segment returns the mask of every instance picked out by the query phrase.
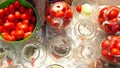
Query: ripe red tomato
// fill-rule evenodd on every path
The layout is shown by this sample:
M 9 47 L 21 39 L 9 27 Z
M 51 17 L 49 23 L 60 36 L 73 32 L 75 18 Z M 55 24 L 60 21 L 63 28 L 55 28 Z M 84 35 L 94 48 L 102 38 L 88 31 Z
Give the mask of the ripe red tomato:
M 82 6 L 81 5 L 77 5 L 76 8 L 76 10 L 79 14 L 81 12 L 82 8 Z
M 24 31 L 22 30 L 17 30 L 15 33 L 16 40 L 20 40 L 24 38 Z
M 113 60 L 115 58 L 110 54 L 112 53 L 110 53 L 106 50 L 102 50 L 102 54 L 105 58 L 109 60 Z
M 9 8 L 10 13 L 14 13 L 15 9 L 14 5 L 12 3 L 11 5 L 10 3 Z
M 49 23 L 51 19 L 51 17 L 52 16 L 48 15 L 47 14 L 46 19 Z
M 32 18 L 32 23 L 35 24 L 36 22 L 36 17 L 34 15 Z
M 25 31 L 23 32 L 28 32 L 29 30 L 29 28 L 27 24 L 22 24 L 24 23 L 20 24 L 16 27 L 19 29 Z
M 109 7 L 106 7 L 102 9 L 101 8 L 99 16 L 102 17 L 103 17 L 107 14 L 105 13 L 108 12 Z
M 20 11 L 22 13 L 24 13 L 26 9 L 24 6 L 20 6 L 19 12 Z
M 21 14 L 21 18 L 22 20 L 26 20 L 28 17 L 25 13 L 23 14 Z
M 15 24 L 12 22 L 7 22 L 3 24 L 3 28 L 6 30 L 11 30 L 15 29 Z
M 117 48 L 112 48 L 111 50 L 111 54 L 116 55 L 120 55 L 120 50 Z
M 4 7 L 4 11 L 7 16 L 9 14 L 9 10 L 7 6 L 5 9 Z
M 20 8 L 20 2 L 16 0 L 14 3 L 14 7 L 16 8 Z
M 3 26 L 0 25 L 0 34 L 3 30 Z
M 14 21 L 15 20 L 15 16 L 13 14 L 9 14 L 7 18 L 9 22 L 10 21 Z
M 30 21 L 29 23 L 29 20 L 25 19 L 27 20 L 23 20 L 23 24 L 25 24 L 29 25 Z
M 111 28 L 112 33 L 117 33 L 119 31 L 120 27 L 120 25 L 118 24 L 114 24 L 116 25 L 112 26 L 112 30 Z
M 34 28 L 34 26 L 35 25 L 31 24 L 29 26 L 29 31 L 32 32 L 33 32 Z
M 26 38 L 32 34 L 32 32 L 27 32 L 24 34 L 24 38 Z
M 2 18 L 4 14 L 4 10 L 2 9 L 0 9 L 0 18 Z
M 34 12 L 32 8 L 26 8 L 28 9 L 24 12 L 28 15 L 29 15 L 33 16 Z
M 56 13 L 55 11 L 55 17 L 57 18 L 61 18 L 65 16 L 65 12 L 61 11 L 57 11 Z
M 118 16 L 119 12 L 118 10 L 114 9 L 112 9 L 108 14 L 108 16 L 110 19 L 115 18 Z
M 19 11 L 17 11 L 15 12 L 15 16 L 18 20 L 19 19 L 21 15 Z
M 10 41 L 15 41 L 15 37 L 14 36 L 10 36 L 7 32 L 4 32 L 1 34 L 3 39 Z
M 107 39 L 105 39 L 104 41 L 103 39 L 101 46 L 102 44 L 102 49 L 109 49 L 107 48 L 111 45 L 110 44 L 111 41 Z
M 116 42 L 116 43 L 115 47 L 119 49 L 120 51 L 120 42 Z
M 0 19 L 0 25 L 2 25 L 3 21 L 2 23 L 2 19 Z
M 73 13 L 71 9 L 68 9 L 68 11 L 65 16 L 64 19 L 65 20 L 70 20 L 72 18 L 73 14 Z

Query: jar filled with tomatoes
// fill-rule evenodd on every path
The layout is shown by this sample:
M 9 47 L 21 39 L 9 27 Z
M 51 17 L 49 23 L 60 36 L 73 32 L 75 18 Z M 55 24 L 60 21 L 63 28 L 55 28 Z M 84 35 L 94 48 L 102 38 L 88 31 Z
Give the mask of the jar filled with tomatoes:
M 104 39 L 103 40 L 101 43 L 101 49 L 102 47 L 101 51 L 102 57 L 103 60 L 108 62 L 112 64 L 119 64 L 120 62 L 120 36 L 116 36 L 113 35 L 109 36 Z
M 48 6 L 47 5 L 46 14 L 46 20 L 49 26 L 55 29 L 63 29 L 70 24 L 71 20 L 73 16 L 73 12 L 70 6 L 67 2 L 63 1 L 60 1 L 52 3 Z
M 120 33 L 120 23 L 119 25 L 120 19 L 120 8 L 116 6 L 106 6 L 100 10 L 99 17 L 99 22 L 101 29 L 102 29 L 108 34 L 113 34 L 111 35 L 115 34 L 113 35 L 119 35 Z

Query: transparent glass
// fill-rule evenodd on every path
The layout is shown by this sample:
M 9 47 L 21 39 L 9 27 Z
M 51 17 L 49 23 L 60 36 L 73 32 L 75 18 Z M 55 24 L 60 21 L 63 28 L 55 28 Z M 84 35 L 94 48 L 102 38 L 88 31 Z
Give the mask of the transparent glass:
M 88 40 L 83 41 L 76 49 L 75 47 L 75 57 L 76 61 L 81 62 L 87 64 L 89 64 L 96 60 L 96 59 L 100 57 L 100 52 L 99 45 L 98 44 L 93 42 L 94 41 Z
M 0 41 L 0 65 L 1 63 L 0 67 L 2 67 L 6 66 L 6 67 L 10 65 L 16 61 L 16 56 L 17 58 L 16 53 L 16 52 L 13 46 L 9 43 L 5 41 L 1 40 Z
M 81 40 L 91 39 L 95 37 L 96 33 L 96 26 L 94 25 L 95 23 L 91 21 L 87 20 L 79 20 L 74 27 L 74 32 L 77 37 Z
M 46 68 L 65 68 L 63 66 L 56 64 L 51 64 L 53 65 L 50 65 Z
M 73 16 L 79 20 L 80 19 L 88 19 L 92 20 L 97 19 L 98 11 L 99 11 L 98 0 L 73 0 L 71 7 L 72 7 L 74 14 Z M 79 6 L 81 7 L 77 9 L 78 6 Z
M 73 41 L 72 42 L 71 38 L 68 37 L 63 35 L 59 35 L 51 39 L 49 39 L 49 43 L 47 45 L 49 49 L 48 49 L 50 53 L 53 57 L 57 59 L 60 58 L 68 56 L 73 56 L 71 55 L 72 51 Z

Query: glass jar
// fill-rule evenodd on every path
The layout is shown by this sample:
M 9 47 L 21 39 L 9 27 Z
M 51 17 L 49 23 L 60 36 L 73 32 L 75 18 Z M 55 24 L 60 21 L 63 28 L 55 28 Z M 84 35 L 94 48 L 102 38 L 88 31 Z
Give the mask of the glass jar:
M 56 64 L 51 64 L 53 65 L 50 65 L 46 68 L 65 68 L 63 66 Z
M 94 26 L 95 23 L 91 21 L 87 20 L 79 20 L 74 27 L 74 32 L 77 37 L 81 40 L 92 39 L 95 37 L 96 33 L 96 29 L 97 29 L 95 25 Z
M 98 44 L 97 43 L 93 43 L 95 42 L 91 40 L 86 40 L 82 42 L 81 42 L 77 48 L 75 48 L 74 53 L 75 53 L 75 57 L 76 61 L 81 62 L 85 64 L 89 64 L 93 62 L 98 58 L 100 57 L 100 49 Z
M 120 47 L 119 49 L 120 45 L 120 36 L 116 36 L 112 35 L 111 36 L 107 36 L 106 38 L 102 40 L 101 45 L 101 53 L 102 57 L 101 58 L 102 60 L 111 64 L 116 64 L 120 65 Z
M 47 45 L 48 46 L 48 50 L 50 54 L 53 58 L 53 59 L 58 60 L 60 59 L 61 61 L 63 58 L 68 59 L 72 58 L 73 54 L 72 56 L 72 48 L 74 45 L 74 41 L 73 43 L 72 39 L 67 36 L 61 35 L 59 35 L 51 39 L 49 39 L 49 41 Z
M 52 27 L 56 29 L 63 29 L 67 26 L 68 26 L 73 16 L 73 12 L 70 6 L 67 2 L 63 1 L 59 1 L 57 2 L 51 3 L 48 7 L 47 5 L 46 14 L 46 20 L 50 27 Z
M 78 19 L 78 20 L 81 19 L 88 19 L 92 20 L 97 19 L 98 11 L 99 9 L 97 0 L 73 0 L 71 7 L 72 7 L 74 13 L 74 17 Z
M 112 34 L 119 35 L 120 33 L 120 29 L 119 31 L 120 27 L 120 23 L 119 25 L 120 19 L 120 8 L 116 6 L 106 6 L 100 10 L 99 14 L 99 18 L 97 19 L 99 19 L 99 23 L 101 28 L 102 29 L 108 34 Z
M 12 64 L 16 61 L 16 56 L 17 58 L 15 48 L 13 47 L 14 46 L 9 43 L 5 41 L 1 40 L 0 41 L 0 65 L 1 63 L 0 67 L 5 66 L 7 67 L 8 66 Z

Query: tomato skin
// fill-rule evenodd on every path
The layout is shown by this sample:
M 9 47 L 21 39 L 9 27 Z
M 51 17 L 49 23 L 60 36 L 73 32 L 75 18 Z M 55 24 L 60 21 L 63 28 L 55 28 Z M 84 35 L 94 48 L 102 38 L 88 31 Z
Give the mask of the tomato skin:
M 14 5 L 12 3 L 11 5 L 10 3 L 9 8 L 10 13 L 14 13 L 15 9 Z
M 15 16 L 18 20 L 19 19 L 21 15 L 19 11 L 17 11 L 15 12 Z
M 10 21 L 14 21 L 15 19 L 15 18 L 14 14 L 9 14 L 7 18 L 9 22 Z
M 24 12 L 28 15 L 29 15 L 33 16 L 34 12 L 32 8 L 26 8 L 28 9 Z
M 24 38 L 24 31 L 22 30 L 17 30 L 15 33 L 16 40 L 20 40 Z
M 0 35 L 2 35 L 3 39 L 10 41 L 15 41 L 16 40 L 14 36 L 10 36 L 9 33 L 5 32 L 4 32 Z
M 8 7 L 7 7 L 3 9 L 5 10 L 4 11 L 7 16 L 9 13 L 10 13 Z
M 102 44 L 102 49 L 108 49 L 108 48 L 110 44 L 110 40 L 106 39 L 102 42 L 101 46 Z
M 120 55 L 120 52 L 118 48 L 112 48 L 111 50 L 111 54 L 116 55 Z
M 0 18 L 2 18 L 4 14 L 4 10 L 2 9 L 0 9 Z
M 31 32 L 26 32 L 24 35 L 24 39 L 28 37 L 33 33 Z
M 24 13 L 25 14 L 21 14 L 21 18 L 22 20 L 26 20 L 27 19 L 27 15 Z
M 7 22 L 3 24 L 3 28 L 6 30 L 11 30 L 15 29 L 15 24 L 12 22 Z
M 109 60 L 113 60 L 115 58 L 110 54 L 112 53 L 110 53 L 106 50 L 102 50 L 102 55 Z
M 20 11 L 22 13 L 24 13 L 26 9 L 24 6 L 20 6 L 19 12 Z
M 36 17 L 34 15 L 32 18 L 32 23 L 35 24 L 36 22 Z
M 14 3 L 14 7 L 17 8 L 21 7 L 20 6 L 20 2 L 16 0 Z
M 19 29 L 25 31 L 23 32 L 28 32 L 29 30 L 29 28 L 27 24 L 22 24 L 24 23 L 20 24 L 16 27 Z
M 27 20 L 23 20 L 23 24 L 25 24 L 29 25 L 30 21 L 29 23 L 29 20 L 25 19 Z
M 0 19 L 0 25 L 2 25 L 3 21 L 2 23 L 2 19 Z
M 76 10 L 79 14 L 81 12 L 82 8 L 82 7 L 83 6 L 80 5 L 76 6 Z
M 108 16 L 110 19 L 115 18 L 118 16 L 119 12 L 118 10 L 112 9 L 108 14 Z
M 33 32 L 34 28 L 34 26 L 35 25 L 31 24 L 29 26 L 29 31 Z
M 0 32 L 3 32 L 3 26 L 0 25 Z

